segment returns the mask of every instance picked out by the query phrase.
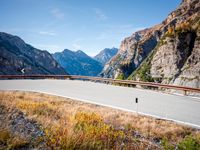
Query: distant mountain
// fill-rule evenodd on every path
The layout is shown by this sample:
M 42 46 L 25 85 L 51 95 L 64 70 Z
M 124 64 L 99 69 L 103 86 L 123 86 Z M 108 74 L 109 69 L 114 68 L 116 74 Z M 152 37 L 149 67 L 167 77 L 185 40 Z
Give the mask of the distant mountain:
M 86 54 L 80 50 L 76 51 L 76 52 L 66 49 L 65 50 L 61 52 L 57 52 L 53 54 L 52 54 L 55 60 L 57 60 L 60 65 L 71 74 L 74 75 L 81 75 L 92 76 L 96 76 L 102 71 L 103 67 L 101 63 L 97 61 L 90 57 Z
M 118 50 L 119 49 L 112 47 L 114 48 L 106 48 L 103 50 L 98 54 L 93 58 L 101 63 L 103 64 L 101 65 L 105 65 L 111 58 L 117 54 Z
M 134 33 L 129 37 L 125 38 L 122 42 L 118 53 L 105 66 L 101 74 L 104 77 L 108 77 L 120 79 L 138 80 L 142 81 L 153 82 L 157 82 L 165 84 L 170 84 L 194 87 L 200 88 L 200 10 L 200 0 L 182 0 L 182 1 L 179 7 L 168 15 L 168 17 L 161 23 L 150 28 L 139 31 Z
M 0 32 L 0 74 L 10 74 L 14 75 L 21 74 L 66 74 L 66 72 L 53 58 L 49 52 L 40 50 L 35 48 L 30 45 L 26 44 L 21 38 L 6 33 Z

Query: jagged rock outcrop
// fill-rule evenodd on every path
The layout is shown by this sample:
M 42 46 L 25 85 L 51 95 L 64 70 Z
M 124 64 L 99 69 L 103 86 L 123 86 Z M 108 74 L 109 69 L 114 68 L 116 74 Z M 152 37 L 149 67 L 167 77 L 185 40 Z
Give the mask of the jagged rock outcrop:
M 146 29 L 135 33 L 130 37 L 127 38 L 123 41 L 122 42 L 119 50 L 117 54 L 117 55 L 114 56 L 111 61 L 106 64 L 103 71 L 101 75 L 105 77 L 118 78 L 123 74 L 123 76 L 127 77 L 131 74 L 133 70 L 137 68 L 145 57 L 148 56 L 149 52 L 155 47 L 157 43 L 157 39 L 158 33 L 153 31 L 152 29 Z
M 162 46 L 158 47 L 158 48 L 151 62 L 151 68 L 150 72 L 152 77 L 163 78 L 173 78 L 179 76 L 179 75 L 182 71 L 182 69 L 186 62 L 188 58 L 189 58 L 193 51 L 194 43 L 196 37 L 196 33 L 194 32 L 189 32 L 191 31 L 187 32 L 184 32 L 174 36 L 175 37 L 167 37 L 162 41 L 164 42 Z
M 27 44 L 20 38 L 6 33 L 0 32 L 0 74 L 20 74 L 67 74 L 65 70 L 55 61 L 49 52 L 40 50 L 33 47 Z
M 151 28 L 140 31 L 135 33 L 131 36 L 122 41 L 118 54 L 106 65 L 102 74 L 104 77 L 108 77 L 124 79 L 143 80 L 141 81 L 157 82 L 195 87 L 199 88 L 200 84 L 199 78 L 200 76 L 200 40 L 199 36 L 200 24 L 200 0 L 183 0 L 179 7 L 174 11 L 168 15 L 168 16 L 162 23 Z
M 200 29 L 199 29 L 196 36 L 197 36 L 194 41 L 194 45 L 192 45 L 193 47 L 191 54 L 186 60 L 182 68 L 181 67 L 181 71 L 175 79 L 174 82 L 174 84 L 179 85 L 195 87 L 200 88 Z
M 108 62 L 109 62 L 111 58 L 117 54 L 118 50 L 119 49 L 112 47 L 114 48 L 106 48 L 101 51 L 100 50 L 100 54 L 99 52 L 95 57 L 94 55 L 94 59 L 101 63 L 103 66 Z
M 61 52 L 57 52 L 53 54 L 54 59 L 57 60 L 60 65 L 71 74 L 74 75 L 81 75 L 92 76 L 96 76 L 102 71 L 103 67 L 101 63 L 95 60 L 83 52 L 84 51 L 79 50 L 75 52 L 67 49 L 65 49 L 65 50 Z

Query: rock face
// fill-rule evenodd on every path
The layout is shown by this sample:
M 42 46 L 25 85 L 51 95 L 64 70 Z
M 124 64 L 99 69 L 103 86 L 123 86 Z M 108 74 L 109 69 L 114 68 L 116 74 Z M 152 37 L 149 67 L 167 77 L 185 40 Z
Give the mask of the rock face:
M 109 62 L 111 58 L 117 54 L 118 50 L 119 49 L 112 47 L 114 48 L 105 48 L 104 50 L 100 51 L 100 53 L 95 56 L 94 59 L 101 63 L 103 66 L 108 62 Z
M 200 88 L 200 29 L 199 27 L 197 34 L 193 36 L 198 36 L 194 39 L 196 40 L 192 39 L 191 44 L 192 42 L 192 51 L 189 51 L 190 54 L 186 60 L 185 58 L 185 62 L 182 67 L 178 75 L 174 80 L 174 84 L 179 85 L 195 87 Z
M 27 44 L 20 38 L 6 33 L 0 32 L 0 74 L 29 74 L 67 74 L 65 70 L 55 61 L 49 52 L 40 50 L 33 47 Z
M 101 72 L 103 67 L 101 63 L 88 56 L 88 55 L 83 52 L 79 50 L 75 52 L 67 49 L 65 49 L 65 50 L 61 52 L 57 52 L 53 54 L 53 56 L 63 68 L 69 72 L 70 74 L 75 75 L 81 75 L 92 76 L 96 76 Z
M 135 33 L 130 37 L 127 38 L 123 41 L 122 42 L 119 50 L 117 54 L 117 55 L 114 56 L 111 61 L 106 64 L 102 73 L 103 76 L 105 77 L 118 78 L 122 76 L 125 78 L 129 76 L 132 72 L 132 71 L 138 67 L 145 57 L 147 57 L 147 56 L 151 50 L 152 49 L 156 46 L 157 42 L 156 35 L 159 33 L 153 31 L 152 29 L 146 29 Z M 152 36 L 151 34 L 152 32 Z
M 188 86 L 195 87 L 199 88 L 200 84 L 199 78 L 200 76 L 200 19 L 200 0 L 183 0 L 179 7 L 174 11 L 168 15 L 168 16 L 162 23 L 151 28 L 146 29 L 135 33 L 129 37 L 122 41 L 119 51 L 115 57 L 108 63 L 106 64 L 102 73 L 102 76 L 115 78 L 139 80 L 152 82 L 156 82 Z
M 8 108 L 5 106 L 1 104 L 0 105 L 0 129 L 3 129 L 13 134 L 10 135 L 16 135 L 14 136 L 19 137 L 25 139 L 26 143 L 27 144 L 22 145 L 23 148 L 18 148 L 20 149 L 24 149 L 28 150 L 35 149 L 46 149 L 45 146 L 44 139 L 43 141 L 44 135 L 44 130 L 43 132 L 39 124 L 36 123 L 33 119 L 29 119 L 23 112 L 15 108 Z M 1 142 L 0 144 L 2 149 L 6 149 L 6 145 L 5 145 Z M 36 142 L 37 140 L 38 142 L 37 146 L 34 145 L 37 145 L 33 142 Z

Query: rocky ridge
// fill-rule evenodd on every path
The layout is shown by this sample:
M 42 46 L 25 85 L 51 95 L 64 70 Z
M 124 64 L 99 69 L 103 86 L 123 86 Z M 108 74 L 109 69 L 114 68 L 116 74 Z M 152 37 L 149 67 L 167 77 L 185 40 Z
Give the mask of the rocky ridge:
M 12 144 L 13 142 L 12 146 L 10 145 L 9 144 L 10 149 L 20 149 L 25 150 L 23 149 L 29 150 L 38 149 L 36 150 L 43 149 L 47 149 L 44 139 L 44 131 L 41 130 L 41 126 L 35 121 L 31 119 L 30 119 L 21 111 L 15 108 L 8 108 L 2 104 L 0 104 L 0 122 L 1 122 L 0 126 L 0 130 L 3 131 L 10 131 L 8 132 L 12 135 L 7 135 L 6 134 L 7 138 L 12 138 L 7 136 L 13 136 L 15 139 L 15 143 L 13 140 Z M 7 145 L 10 141 L 8 143 L 4 143 L 7 141 L 0 141 L 0 147 L 5 150 L 8 145 Z M 6 139 L 6 137 L 1 137 L 2 138 Z M 2 132 L 1 136 L 4 134 Z
M 103 66 L 108 62 L 111 61 L 109 60 L 113 58 L 112 57 L 116 55 L 118 51 L 118 49 L 113 47 L 114 48 L 106 48 L 99 52 L 94 58 L 96 60 L 100 62 Z
M 199 36 L 200 24 L 200 4 L 199 0 L 183 0 L 179 7 L 176 10 L 169 14 L 167 18 L 160 24 L 150 28 L 136 32 L 129 37 L 124 39 L 121 44 L 119 51 L 115 57 L 111 61 L 105 65 L 104 69 L 101 75 L 105 77 L 109 77 L 121 79 L 142 80 L 142 81 L 155 82 L 188 86 L 195 87 L 199 88 L 200 84 L 199 78 L 200 76 L 200 40 Z
M 0 32 L 0 74 L 67 74 L 65 70 L 55 61 L 49 52 L 40 50 L 35 48 L 30 45 L 25 43 L 22 39 L 16 36 L 2 32 Z
M 100 73 L 103 67 L 101 63 L 95 60 L 86 54 L 82 51 L 81 50 L 75 51 L 73 51 L 66 49 L 61 52 L 57 52 L 53 54 L 52 55 L 57 62 L 66 70 L 67 70 L 69 74 L 76 75 L 97 76 Z

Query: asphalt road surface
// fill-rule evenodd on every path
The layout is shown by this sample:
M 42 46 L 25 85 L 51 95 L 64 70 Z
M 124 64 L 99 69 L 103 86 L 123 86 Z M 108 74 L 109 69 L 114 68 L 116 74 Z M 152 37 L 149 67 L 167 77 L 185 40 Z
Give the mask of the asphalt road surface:
M 138 108 L 138 113 L 171 120 L 178 122 L 183 123 L 200 128 L 200 99 L 186 96 L 172 95 L 154 91 L 140 89 L 134 88 L 123 87 L 91 82 L 87 81 L 67 80 L 54 80 L 46 79 L 44 80 L 0 80 L 0 90 L 12 90 L 33 91 L 51 94 L 71 98 L 75 100 L 79 100 L 93 103 L 120 109 L 128 111 L 136 112 Z M 138 98 L 138 104 L 135 103 L 135 98 Z

